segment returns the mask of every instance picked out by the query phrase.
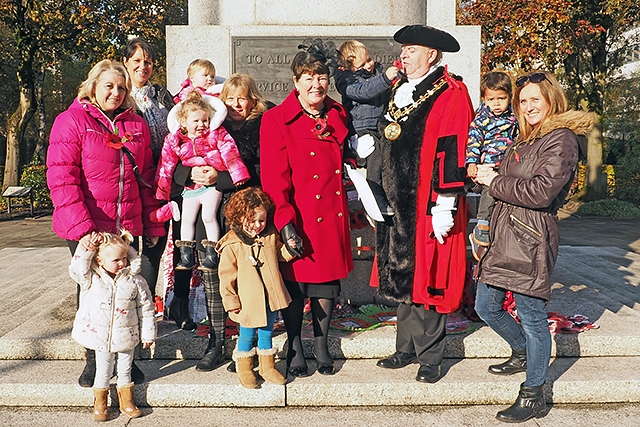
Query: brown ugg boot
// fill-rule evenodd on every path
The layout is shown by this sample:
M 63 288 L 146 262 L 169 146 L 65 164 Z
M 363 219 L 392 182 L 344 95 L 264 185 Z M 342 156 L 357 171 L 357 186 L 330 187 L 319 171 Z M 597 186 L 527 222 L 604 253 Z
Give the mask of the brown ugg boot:
M 240 382 L 244 387 L 253 389 L 257 388 L 257 381 L 253 370 L 254 364 L 255 347 L 247 352 L 243 352 L 234 350 L 232 358 L 236 363 L 237 374 Z
M 137 418 L 143 414 L 135 404 L 133 400 L 133 383 L 130 383 L 121 387 L 117 387 L 119 403 L 120 411 L 126 414 L 132 418 Z
M 109 388 L 93 388 L 94 398 L 94 408 L 93 415 L 94 421 L 98 421 L 100 422 L 108 420 L 108 404 L 107 400 L 108 398 Z
M 266 381 L 275 384 L 282 385 L 286 384 L 286 379 L 275 368 L 275 358 L 276 350 L 272 348 L 273 349 L 263 349 L 265 350 L 258 349 L 257 351 L 259 358 L 259 373 L 262 378 Z

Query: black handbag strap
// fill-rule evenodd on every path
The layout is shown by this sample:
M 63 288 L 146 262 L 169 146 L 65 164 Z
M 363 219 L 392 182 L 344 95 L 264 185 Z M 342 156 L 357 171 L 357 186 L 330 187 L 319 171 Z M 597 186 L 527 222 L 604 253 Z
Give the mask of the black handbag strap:
M 143 179 L 138 167 L 133 157 L 132 153 L 126 146 L 122 145 L 121 149 L 129 160 L 129 161 L 132 166 L 133 171 L 139 183 L 143 185 L 148 188 L 154 188 Z M 104 129 L 111 134 L 113 134 L 113 131 L 109 129 L 101 122 L 87 112 L 88 115 Z

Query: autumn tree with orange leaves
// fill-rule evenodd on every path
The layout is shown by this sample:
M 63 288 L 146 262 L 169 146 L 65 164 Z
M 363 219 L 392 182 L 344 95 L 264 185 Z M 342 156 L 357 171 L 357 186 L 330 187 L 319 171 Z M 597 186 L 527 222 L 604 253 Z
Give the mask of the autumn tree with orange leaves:
M 605 107 L 604 101 L 608 88 L 622 77 L 618 75 L 627 45 L 640 42 L 637 35 L 629 37 L 629 31 L 640 25 L 640 2 L 633 0 L 474 0 L 461 2 L 458 18 L 460 24 L 482 25 L 482 70 L 503 69 L 517 75 L 538 68 L 552 71 L 564 85 L 574 108 L 593 111 L 602 116 Z M 587 165 L 587 191 L 583 198 L 590 199 L 601 197 L 606 189 L 601 176 L 602 158 L 601 123 L 590 138 Z

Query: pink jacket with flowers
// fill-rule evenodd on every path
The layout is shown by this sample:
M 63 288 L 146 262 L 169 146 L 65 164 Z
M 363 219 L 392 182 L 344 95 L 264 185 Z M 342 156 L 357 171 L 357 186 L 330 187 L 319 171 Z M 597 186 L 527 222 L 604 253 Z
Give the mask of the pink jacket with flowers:
M 122 150 L 107 147 L 107 131 L 100 123 L 108 129 L 117 129 L 118 137 L 122 139 L 126 134 L 131 140 L 123 143 L 132 153 L 143 179 L 151 185 L 155 172 L 150 143 L 150 134 L 146 122 L 131 109 L 118 113 L 112 123 L 103 112 L 88 101 L 75 99 L 71 106 L 56 118 L 51 130 L 47 159 L 47 181 L 54 206 L 53 219 L 53 230 L 61 238 L 76 241 L 91 231 L 102 230 L 115 233 L 120 228 L 125 228 L 135 236 L 144 235 L 148 237 L 163 236 L 165 232 L 163 224 L 152 223 L 149 217 L 150 212 L 158 208 L 160 204 L 153 196 L 153 191 L 137 181 L 132 165 Z
M 203 166 L 210 166 L 219 171 L 228 171 L 234 184 L 238 185 L 249 179 L 249 173 L 241 158 L 234 140 L 222 126 L 208 130 L 206 134 L 193 140 L 179 130 L 166 136 L 156 174 L 156 183 L 157 187 L 155 196 L 159 200 L 170 200 L 171 186 L 175 168 L 179 161 L 186 167 Z M 201 187 L 198 183 L 185 189 L 195 189 Z

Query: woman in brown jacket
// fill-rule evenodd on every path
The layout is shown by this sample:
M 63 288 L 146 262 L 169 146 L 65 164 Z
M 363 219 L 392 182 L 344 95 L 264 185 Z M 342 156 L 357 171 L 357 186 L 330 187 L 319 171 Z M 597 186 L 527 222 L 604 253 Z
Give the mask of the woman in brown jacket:
M 562 205 L 574 178 L 579 156 L 579 135 L 586 135 L 592 126 L 592 114 L 576 111 L 568 111 L 568 102 L 560 85 L 553 75 L 547 72 L 534 72 L 517 79 L 514 100 L 514 111 L 519 121 L 520 133 L 518 141 L 508 148 L 498 173 L 489 167 L 479 166 L 477 182 L 489 186 L 490 193 L 497 201 L 491 221 L 490 231 L 491 245 L 479 264 L 479 280 L 476 299 L 476 309 L 479 316 L 512 347 L 512 356 L 508 361 L 489 367 L 489 372 L 499 375 L 509 375 L 519 372 L 526 372 L 526 381 L 521 384 L 519 396 L 513 406 L 497 413 L 497 419 L 506 422 L 522 422 L 545 413 L 543 389 L 551 353 L 551 339 L 547 320 L 546 305 L 551 292 L 549 279 L 557 258 L 559 238 L 557 212 Z M 507 291 L 511 291 L 515 299 L 520 324 L 501 307 Z
M 257 384 L 253 369 L 253 357 L 256 352 L 253 344 L 256 333 L 258 337 L 257 348 L 259 359 L 259 373 L 266 381 L 282 385 L 286 383 L 286 379 L 274 368 L 275 351 L 272 347 L 272 335 L 275 319 L 275 312 L 285 308 L 290 304 L 291 298 L 285 286 L 279 270 L 279 261 L 289 261 L 294 258 L 282 243 L 274 225 L 267 226 L 268 215 L 273 212 L 274 206 L 272 199 L 264 192 L 258 188 L 247 188 L 231 196 L 224 209 L 224 215 L 231 229 L 215 246 L 220 255 L 218 271 L 220 282 L 220 292 L 225 310 L 229 313 L 229 317 L 239 324 L 239 335 L 237 345 L 233 355 L 239 379 L 242 385 L 248 388 L 256 388 Z M 289 244 L 295 248 L 295 241 L 290 239 Z

